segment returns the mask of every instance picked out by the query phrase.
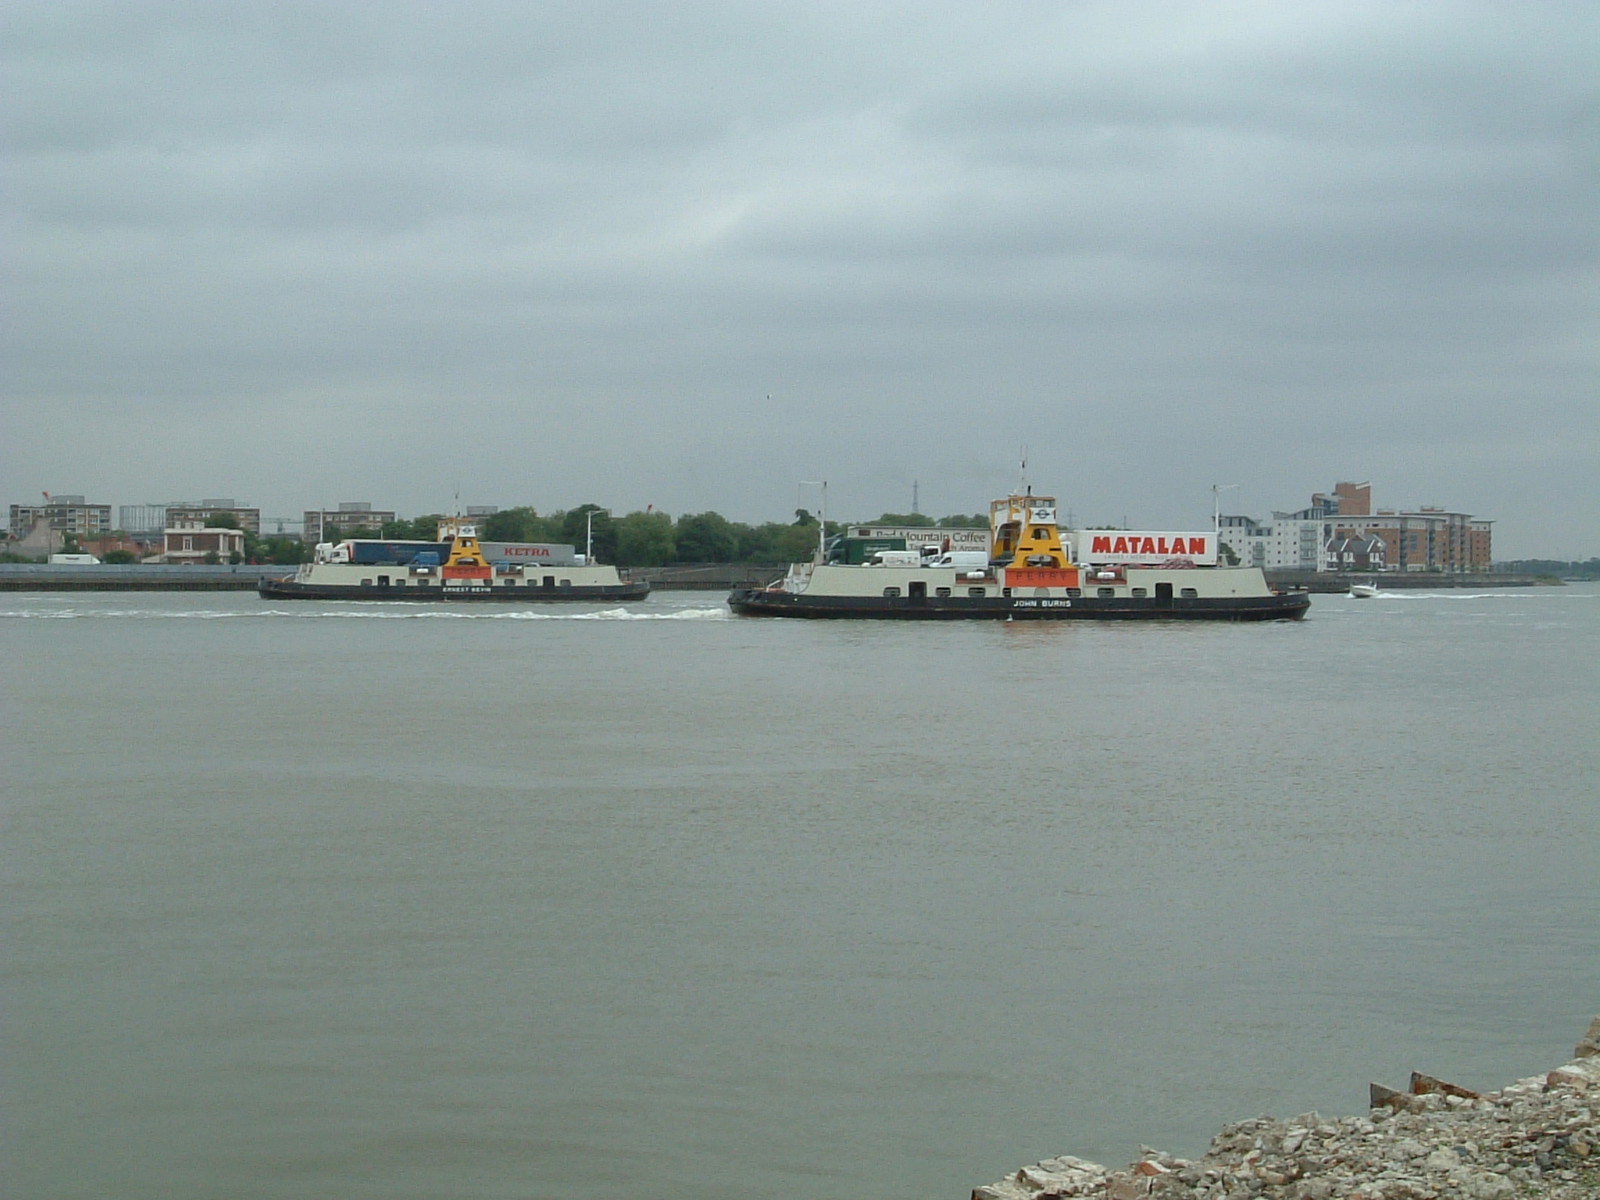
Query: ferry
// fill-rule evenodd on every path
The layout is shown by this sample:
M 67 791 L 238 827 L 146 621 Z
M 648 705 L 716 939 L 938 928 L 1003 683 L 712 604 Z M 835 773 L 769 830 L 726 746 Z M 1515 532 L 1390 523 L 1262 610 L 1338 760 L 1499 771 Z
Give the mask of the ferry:
M 513 602 L 580 601 L 631 601 L 644 599 L 650 591 L 648 583 L 623 581 L 614 566 L 595 564 L 590 556 L 576 556 L 570 547 L 537 547 L 512 544 L 498 557 L 479 540 L 475 524 L 454 518 L 439 523 L 437 543 L 351 540 L 317 545 L 313 559 L 288 579 L 261 578 L 257 590 L 262 599 Z
M 1301 619 L 1311 605 L 1304 591 L 1278 591 L 1268 586 L 1261 568 L 1217 566 L 1218 533 L 1168 533 L 1103 530 L 1070 531 L 1064 541 L 1054 498 L 1029 491 L 992 502 L 990 514 L 991 547 L 986 562 L 963 562 L 964 555 L 946 554 L 922 564 L 882 555 L 879 562 L 853 565 L 828 562 L 821 546 L 813 562 L 791 565 L 785 577 L 763 588 L 736 588 L 727 601 L 738 615 L 844 619 L 1161 620 L 1259 621 Z

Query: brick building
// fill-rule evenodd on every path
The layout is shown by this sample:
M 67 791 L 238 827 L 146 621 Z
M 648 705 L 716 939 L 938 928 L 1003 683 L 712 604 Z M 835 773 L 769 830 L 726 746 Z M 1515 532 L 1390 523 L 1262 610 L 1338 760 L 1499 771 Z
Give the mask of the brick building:
M 1358 569 L 1409 572 L 1471 573 L 1492 569 L 1492 521 L 1427 505 L 1415 510 L 1372 509 L 1370 483 L 1339 482 L 1330 493 L 1314 493 L 1309 507 L 1296 512 L 1275 512 L 1270 522 L 1260 522 L 1242 515 L 1221 518 L 1221 539 L 1244 564 L 1269 568 L 1328 571 Z
M 215 556 L 215 561 L 224 563 L 242 558 L 244 545 L 244 531 L 230 528 L 208 527 L 200 520 L 187 520 L 165 529 L 162 559 L 168 563 L 182 564 L 205 563 L 209 556 Z

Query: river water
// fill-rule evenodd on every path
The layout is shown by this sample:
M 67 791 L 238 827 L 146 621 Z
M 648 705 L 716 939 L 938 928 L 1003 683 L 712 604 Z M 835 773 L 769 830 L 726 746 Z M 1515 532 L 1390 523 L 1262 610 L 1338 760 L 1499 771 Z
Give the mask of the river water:
M 0 595 L 4 1170 L 14 1197 L 215 1200 L 610 1197 L 954 1200 L 1026 1162 L 1061 1153 L 1125 1163 L 1142 1143 L 1194 1155 L 1221 1123 L 1261 1113 L 1360 1112 L 1370 1079 L 1403 1086 L 1411 1069 L 1490 1088 L 1565 1060 L 1600 997 L 1600 593 L 1577 587 L 1318 598 L 1304 623 L 1253 625 L 836 624 L 730 618 L 715 595 L 667 592 L 626 610 L 269 604 L 243 594 Z

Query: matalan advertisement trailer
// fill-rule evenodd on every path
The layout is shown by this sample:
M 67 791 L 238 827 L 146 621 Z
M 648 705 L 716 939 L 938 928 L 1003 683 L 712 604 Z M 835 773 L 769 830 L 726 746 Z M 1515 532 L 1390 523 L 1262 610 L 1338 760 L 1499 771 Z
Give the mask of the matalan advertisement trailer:
M 1186 560 L 1197 565 L 1215 566 L 1217 561 L 1217 537 L 1213 531 L 1194 532 L 1108 530 L 1082 530 L 1074 535 L 1078 561 L 1087 565 L 1123 564 L 1153 566 L 1176 560 Z

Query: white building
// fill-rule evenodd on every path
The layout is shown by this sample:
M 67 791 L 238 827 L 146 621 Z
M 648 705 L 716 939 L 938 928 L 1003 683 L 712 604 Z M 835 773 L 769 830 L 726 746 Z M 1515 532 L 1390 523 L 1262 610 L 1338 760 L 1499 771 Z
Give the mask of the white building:
M 1224 561 L 1229 561 L 1226 556 L 1229 552 L 1239 565 L 1249 567 L 1264 567 L 1266 558 L 1266 541 L 1270 533 L 1270 527 L 1250 517 L 1241 515 L 1224 515 L 1219 517 L 1219 549 Z
M 148 534 L 161 533 L 167 526 L 167 506 L 162 504 L 143 504 L 139 505 L 119 505 L 118 510 L 118 519 L 117 528 L 125 533 L 138 534 Z
M 1323 569 L 1324 553 L 1323 523 L 1306 510 L 1298 513 L 1274 512 L 1271 521 L 1261 522 L 1247 516 L 1231 515 L 1220 517 L 1220 539 L 1239 560 L 1240 565 L 1274 569 L 1294 569 L 1312 571 Z

